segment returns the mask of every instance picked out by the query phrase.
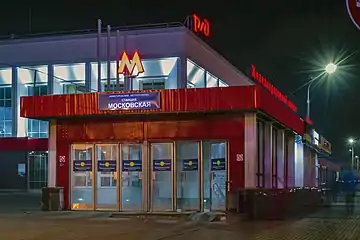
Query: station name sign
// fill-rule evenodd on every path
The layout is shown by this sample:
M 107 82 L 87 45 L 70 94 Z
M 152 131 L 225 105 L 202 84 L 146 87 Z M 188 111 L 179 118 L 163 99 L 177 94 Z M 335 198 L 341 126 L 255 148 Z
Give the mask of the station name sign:
M 156 109 L 160 109 L 160 92 L 148 92 L 146 93 L 127 93 L 121 94 L 123 93 L 115 94 L 99 94 L 99 110 L 133 110 Z
M 255 80 L 268 90 L 271 94 L 284 103 L 291 109 L 295 112 L 297 112 L 297 108 L 295 104 L 292 101 L 288 100 L 287 96 L 285 95 L 281 92 L 273 85 L 268 81 L 266 77 L 265 77 L 257 71 L 256 66 L 252 64 L 251 67 L 251 75 L 254 80 Z
M 144 73 L 145 71 L 143 65 L 142 60 L 137 50 L 135 52 L 132 57 L 132 59 L 130 59 L 128 54 L 124 51 L 121 55 L 120 59 L 120 63 L 118 69 L 118 74 L 121 74 L 133 76 L 137 75 L 140 73 Z M 137 71 L 135 72 L 134 73 L 135 67 Z

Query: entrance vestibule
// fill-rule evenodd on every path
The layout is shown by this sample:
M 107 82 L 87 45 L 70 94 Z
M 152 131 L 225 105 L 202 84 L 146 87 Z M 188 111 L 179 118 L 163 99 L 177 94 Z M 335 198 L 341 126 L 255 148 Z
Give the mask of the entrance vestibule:
M 207 140 L 209 141 L 173 141 L 130 143 L 75 143 L 71 145 L 71 184 L 70 201 L 72 210 L 100 210 L 138 212 L 158 212 L 175 211 L 179 212 L 190 211 L 226 211 L 226 205 L 228 174 L 228 141 Z

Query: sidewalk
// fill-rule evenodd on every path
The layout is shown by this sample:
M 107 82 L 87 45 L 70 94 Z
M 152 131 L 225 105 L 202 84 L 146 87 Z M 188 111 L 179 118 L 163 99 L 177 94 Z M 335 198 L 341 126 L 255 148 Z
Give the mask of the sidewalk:
M 40 213 L 39 212 L 9 217 L 0 217 L 0 239 L 13 240 L 41 239 L 64 240 L 74 239 L 75 240 L 86 239 L 90 240 L 95 239 L 110 239 L 136 240 L 140 239 L 149 240 L 171 239 L 178 240 L 204 239 L 209 240 L 253 240 L 269 240 L 273 239 L 282 240 L 308 240 L 325 240 L 359 239 L 360 233 L 360 215 L 346 216 L 344 215 L 332 218 L 321 217 L 320 215 L 325 216 L 323 212 L 319 212 L 317 217 L 311 216 L 300 220 L 284 221 L 245 222 L 235 218 L 229 218 L 228 223 L 208 223 L 196 224 L 189 222 L 174 221 L 163 219 L 112 218 L 110 218 L 108 213 L 75 212 L 57 213 L 46 212 Z M 338 212 L 329 211 L 327 215 L 338 214 Z
M 360 240 L 360 206 L 356 206 L 355 213 L 350 216 L 346 214 L 344 206 L 337 204 L 330 208 L 324 208 L 306 218 L 289 221 L 277 221 L 247 222 L 243 221 L 236 215 L 229 215 L 226 222 L 208 222 L 178 221 L 170 219 L 145 219 L 133 217 L 131 218 L 123 217 L 111 218 L 109 213 L 97 212 L 42 212 L 37 209 L 39 197 L 35 194 L 15 193 L 17 194 L 0 194 L 0 239 L 13 240 L 35 240 L 47 239 L 58 240 L 105 239 L 110 240 L 114 239 L 131 240 L 161 240 L 165 239 L 184 240 L 198 239 L 215 240 L 250 240 L 254 239 L 261 240 L 296 240 L 346 240 Z

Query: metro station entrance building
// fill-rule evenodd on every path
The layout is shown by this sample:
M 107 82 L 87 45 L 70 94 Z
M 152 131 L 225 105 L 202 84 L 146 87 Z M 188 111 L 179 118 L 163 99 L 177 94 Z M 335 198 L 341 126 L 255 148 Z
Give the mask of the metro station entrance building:
M 169 90 L 79 94 L 21 97 L 21 116 L 50 121 L 49 142 L 49 183 L 64 188 L 66 209 L 79 210 L 147 211 L 225 211 L 235 207 L 234 200 L 239 189 L 260 187 L 275 188 L 293 187 L 294 183 L 294 163 L 295 132 L 303 132 L 303 121 L 291 110 L 261 86 L 248 86 Z M 150 102 L 153 107 L 145 109 L 110 109 L 111 101 L 120 102 L 122 98 L 134 102 Z M 156 98 L 149 100 L 149 96 L 156 94 Z

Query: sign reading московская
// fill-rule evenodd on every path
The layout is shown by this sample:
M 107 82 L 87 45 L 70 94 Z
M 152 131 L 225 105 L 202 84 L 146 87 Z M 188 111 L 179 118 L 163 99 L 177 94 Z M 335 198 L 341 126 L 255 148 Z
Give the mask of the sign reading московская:
M 145 109 L 160 109 L 160 92 L 148 92 L 146 93 L 135 93 L 113 94 L 99 94 L 99 110 L 122 110 Z

